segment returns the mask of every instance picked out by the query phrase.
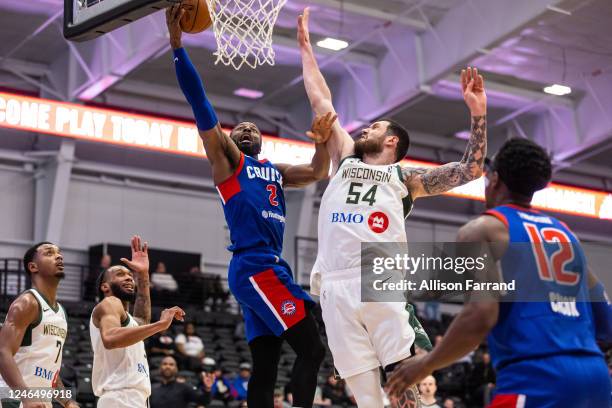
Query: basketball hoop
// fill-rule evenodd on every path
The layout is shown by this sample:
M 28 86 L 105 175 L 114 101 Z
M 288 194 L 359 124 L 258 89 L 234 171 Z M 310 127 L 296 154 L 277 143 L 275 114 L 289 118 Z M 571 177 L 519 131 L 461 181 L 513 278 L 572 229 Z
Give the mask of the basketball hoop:
M 274 65 L 275 54 L 272 45 L 272 33 L 281 8 L 285 5 L 287 0 L 206 0 L 213 23 L 213 28 L 217 44 L 216 59 L 215 64 L 221 62 L 238 70 L 245 64 L 254 69 L 258 66 L 265 64 Z

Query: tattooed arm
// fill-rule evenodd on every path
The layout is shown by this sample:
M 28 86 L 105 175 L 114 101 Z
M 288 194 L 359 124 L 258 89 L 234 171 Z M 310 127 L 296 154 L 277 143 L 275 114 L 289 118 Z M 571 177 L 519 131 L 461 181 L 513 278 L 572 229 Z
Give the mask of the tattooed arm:
M 487 148 L 486 97 L 483 78 L 476 69 L 469 68 L 461 71 L 461 82 L 464 98 L 471 112 L 471 135 L 466 149 L 461 161 L 448 163 L 434 168 L 414 168 L 406 167 L 402 169 L 404 181 L 410 192 L 413 200 L 420 197 L 440 194 L 479 178 L 482 174 Z
M 125 263 L 133 273 L 136 281 L 137 293 L 133 313 L 135 319 L 139 325 L 145 325 L 150 323 L 151 319 L 151 310 L 149 274 L 148 244 L 145 242 L 143 246 L 140 236 L 133 236 L 131 242 L 132 255 L 130 260 L 122 257 L 121 262 Z

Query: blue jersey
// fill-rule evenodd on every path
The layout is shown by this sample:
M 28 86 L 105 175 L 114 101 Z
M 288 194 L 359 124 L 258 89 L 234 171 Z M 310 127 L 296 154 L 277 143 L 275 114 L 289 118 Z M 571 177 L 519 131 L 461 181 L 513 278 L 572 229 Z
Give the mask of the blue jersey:
M 216 187 L 222 199 L 225 218 L 229 228 L 231 244 L 228 249 L 234 253 L 240 251 L 258 248 L 265 248 L 273 253 L 280 254 L 282 249 L 286 210 L 283 189 L 282 175 L 274 165 L 266 160 L 259 161 L 241 153 L 239 165 L 232 176 Z
M 512 363 L 532 359 L 563 355 L 602 355 L 596 343 L 590 305 L 586 301 L 588 296 L 586 260 L 579 241 L 564 223 L 550 216 L 534 210 L 513 205 L 504 205 L 484 212 L 501 220 L 508 228 L 510 245 L 501 260 L 504 282 L 516 280 L 517 300 L 533 299 L 532 294 L 538 292 L 540 301 L 500 302 L 498 322 L 489 335 L 488 341 L 494 366 L 499 370 Z M 551 300 L 542 302 L 542 298 Z M 514 243 L 528 243 L 522 245 Z

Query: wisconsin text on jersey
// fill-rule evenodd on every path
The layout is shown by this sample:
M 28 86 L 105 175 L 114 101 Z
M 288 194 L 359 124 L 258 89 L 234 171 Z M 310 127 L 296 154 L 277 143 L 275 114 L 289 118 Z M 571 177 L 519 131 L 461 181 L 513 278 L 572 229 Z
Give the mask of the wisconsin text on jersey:
M 62 338 L 65 339 L 67 335 L 67 330 L 63 328 L 53 325 L 49 324 L 45 324 L 43 328 L 43 334 L 46 335 L 57 336 Z
M 386 183 L 391 180 L 391 173 L 393 166 L 388 166 L 387 171 L 370 169 L 371 168 L 357 167 L 351 167 L 343 169 L 342 174 L 342 178 L 345 179 L 349 178 L 354 179 L 371 180 L 373 181 Z

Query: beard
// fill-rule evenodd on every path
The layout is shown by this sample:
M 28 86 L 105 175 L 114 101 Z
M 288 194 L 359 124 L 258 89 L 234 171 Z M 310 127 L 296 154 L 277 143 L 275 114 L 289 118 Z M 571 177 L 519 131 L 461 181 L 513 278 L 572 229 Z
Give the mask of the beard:
M 379 143 L 375 140 L 371 139 L 365 139 L 362 137 L 355 141 L 354 147 L 355 155 L 362 159 L 365 154 L 377 154 L 383 152 L 383 144 Z
M 261 143 L 257 143 L 245 144 L 238 142 L 236 142 L 237 145 L 240 151 L 244 154 L 248 156 L 254 157 L 260 154 L 261 150 Z
M 111 283 L 110 285 L 111 293 L 122 301 L 125 301 L 131 303 L 135 300 L 136 296 L 136 293 L 134 292 L 131 293 L 124 290 L 119 284 L 115 283 Z

